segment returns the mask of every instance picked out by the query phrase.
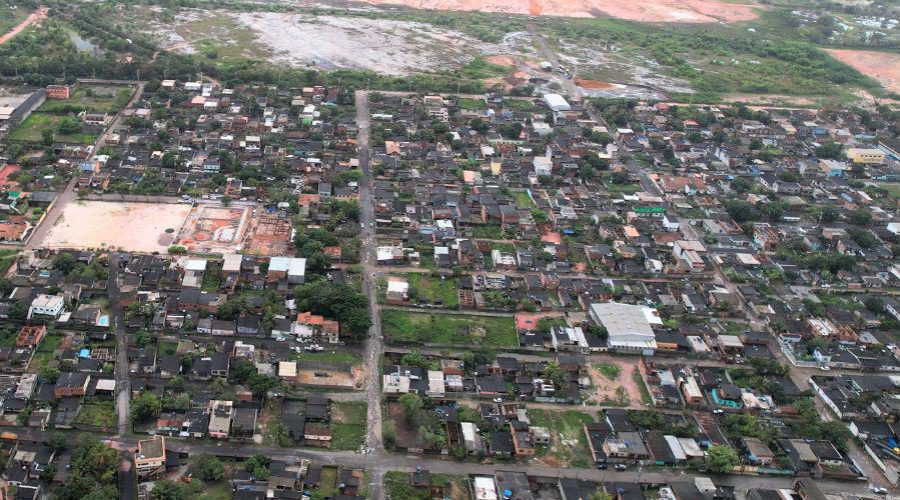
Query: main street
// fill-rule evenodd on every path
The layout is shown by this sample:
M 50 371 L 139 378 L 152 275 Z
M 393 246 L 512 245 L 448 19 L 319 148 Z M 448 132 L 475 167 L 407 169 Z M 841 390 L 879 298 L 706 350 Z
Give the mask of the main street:
M 261 454 L 269 458 L 293 462 L 301 460 L 309 460 L 317 464 L 365 469 L 370 473 L 370 498 L 385 499 L 382 485 L 384 473 L 391 471 L 412 472 L 420 467 L 437 474 L 465 475 L 480 474 L 489 475 L 504 471 L 524 473 L 530 476 L 554 478 L 573 478 L 598 482 L 638 482 L 649 485 L 677 482 L 692 482 L 695 474 L 685 473 L 678 469 L 632 467 L 624 471 L 551 467 L 526 463 L 522 464 L 457 462 L 416 455 L 365 453 L 346 451 L 325 451 L 317 449 L 277 448 L 244 445 L 223 441 L 215 444 L 205 441 L 167 437 L 166 450 L 191 454 L 209 454 L 227 458 L 245 458 L 255 454 Z M 749 488 L 791 488 L 794 480 L 790 478 L 750 475 L 712 475 L 716 484 L 732 486 L 738 491 L 740 499 Z M 824 493 L 860 495 L 872 496 L 865 481 L 842 481 L 819 479 L 815 482 Z M 29 428 L 15 428 L 18 438 L 27 441 L 49 442 L 52 432 Z M 137 442 L 135 438 L 116 437 L 106 440 L 109 444 L 125 452 L 135 448 Z
M 363 284 L 364 294 L 369 298 L 369 311 L 372 322 L 365 345 L 364 361 L 366 374 L 364 390 L 368 407 L 367 414 L 367 427 L 364 452 L 371 463 L 380 463 L 384 453 L 382 438 L 382 420 L 379 363 L 383 347 L 380 312 L 377 299 L 375 278 L 376 250 L 374 202 L 373 194 L 374 182 L 371 166 L 369 138 L 370 117 L 367 92 L 359 90 L 355 94 L 355 104 L 357 115 L 359 162 L 362 177 L 359 189 L 361 234 L 361 262 L 363 270 Z M 369 473 L 369 494 L 373 500 L 381 500 L 384 496 L 383 487 L 384 469 L 371 469 Z

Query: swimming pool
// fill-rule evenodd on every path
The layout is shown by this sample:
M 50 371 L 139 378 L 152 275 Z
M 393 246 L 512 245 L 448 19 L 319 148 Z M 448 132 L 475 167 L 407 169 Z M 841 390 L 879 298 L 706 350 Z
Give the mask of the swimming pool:
M 108 327 L 109 325 L 109 316 L 107 315 L 102 315 L 98 320 L 98 326 Z

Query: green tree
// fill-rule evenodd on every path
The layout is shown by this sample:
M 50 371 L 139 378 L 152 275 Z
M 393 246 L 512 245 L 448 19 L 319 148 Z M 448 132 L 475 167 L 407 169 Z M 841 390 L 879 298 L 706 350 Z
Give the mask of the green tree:
M 715 473 L 723 474 L 732 472 L 733 468 L 740 463 L 739 457 L 737 453 L 732 447 L 725 445 L 714 445 L 709 448 L 707 456 L 707 463 L 709 470 Z
M 46 383 L 51 384 L 55 384 L 60 374 L 59 369 L 46 365 L 40 369 L 40 376 L 42 380 Z
M 255 454 L 245 460 L 244 465 L 245 470 L 256 478 L 257 481 L 264 481 L 268 480 L 270 473 L 269 468 L 270 462 L 268 458 L 261 454 Z
M 66 435 L 60 431 L 56 431 L 51 434 L 49 444 L 57 453 L 66 450 L 69 446 L 69 441 Z
M 842 146 L 838 143 L 834 141 L 830 141 L 816 148 L 815 149 L 815 155 L 820 158 L 830 159 L 834 159 L 842 157 Z
M 56 498 L 60 500 L 104 500 L 118 497 L 117 487 L 115 483 L 118 463 L 118 452 L 104 444 L 91 435 L 81 435 L 77 440 L 70 463 L 70 478 L 56 491 Z
M 47 146 L 51 146 L 54 141 L 54 136 L 52 130 L 48 129 L 44 129 L 41 134 L 42 139 L 41 140 L 42 145 Z
M 849 221 L 853 224 L 859 226 L 864 226 L 868 225 L 871 221 L 872 217 L 871 213 L 865 208 L 857 208 L 851 212 L 848 216 Z
M 416 393 L 406 393 L 398 398 L 398 402 L 403 406 L 405 417 L 408 423 L 413 423 L 417 418 L 424 406 L 422 399 Z
M 204 481 L 218 481 L 224 478 L 225 472 L 225 468 L 224 464 L 218 457 L 208 454 L 200 454 L 195 460 L 189 469 L 193 475 Z
M 131 400 L 131 417 L 133 422 L 138 423 L 146 422 L 159 416 L 161 409 L 161 403 L 159 399 L 155 394 L 148 392 L 143 392 Z

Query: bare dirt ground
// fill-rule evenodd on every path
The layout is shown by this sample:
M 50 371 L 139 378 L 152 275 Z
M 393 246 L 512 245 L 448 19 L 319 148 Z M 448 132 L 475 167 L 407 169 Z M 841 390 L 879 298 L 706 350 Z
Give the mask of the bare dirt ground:
M 174 236 L 185 221 L 191 206 L 186 204 L 166 204 L 98 201 L 77 201 L 67 205 L 45 238 L 43 244 L 52 248 L 119 248 L 130 251 L 157 252 L 165 253 L 174 240 Z M 168 228 L 173 232 L 165 232 Z
M 367 3 L 380 5 L 391 4 L 420 9 L 491 12 L 534 16 L 593 17 L 606 16 L 630 20 L 648 22 L 705 23 L 722 22 L 734 22 L 751 20 L 757 17 L 752 5 L 745 5 L 721 2 L 713 0 L 665 0 L 643 1 L 621 0 L 361 0 Z
M 885 88 L 894 92 L 900 92 L 900 55 L 885 52 L 857 50 L 827 49 L 827 52 L 837 59 L 849 65 L 862 73 L 875 79 Z
M 48 7 L 41 7 L 31 14 L 23 21 L 8 32 L 0 36 L 0 44 L 5 43 L 17 35 L 29 26 L 38 22 L 47 17 Z
M 322 386 L 346 388 L 354 388 L 361 379 L 362 375 L 362 370 L 358 367 L 352 367 L 352 373 L 343 372 L 339 370 L 327 369 L 298 369 L 297 378 L 297 384 L 303 385 Z M 323 374 L 327 372 L 328 376 L 322 377 L 314 375 L 318 372 Z
M 599 363 L 611 366 L 616 366 L 620 369 L 618 374 L 613 380 L 598 368 L 598 363 L 588 364 L 588 371 L 593 387 L 593 392 L 587 399 L 601 404 L 605 402 L 614 401 L 625 403 L 627 398 L 627 404 L 619 404 L 622 406 L 633 407 L 642 405 L 641 393 L 633 378 L 633 373 L 637 366 L 637 363 L 625 358 L 611 357 Z M 620 388 L 624 388 L 624 392 Z

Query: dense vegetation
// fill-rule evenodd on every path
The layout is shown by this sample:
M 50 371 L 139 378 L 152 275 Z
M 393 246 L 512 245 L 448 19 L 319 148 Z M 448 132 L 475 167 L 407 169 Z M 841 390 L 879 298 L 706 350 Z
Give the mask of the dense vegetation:
M 825 95 L 837 84 L 876 88 L 875 82 L 846 65 L 836 60 L 812 44 L 799 40 L 787 38 L 784 34 L 764 36 L 746 30 L 746 26 L 712 27 L 701 25 L 688 27 L 680 26 L 655 26 L 611 19 L 561 19 L 549 18 L 540 20 L 542 29 L 554 37 L 571 41 L 590 40 L 598 47 L 605 47 L 618 51 L 632 52 L 636 50 L 648 55 L 672 75 L 689 81 L 698 92 L 712 94 L 728 92 L 775 93 L 794 95 Z

